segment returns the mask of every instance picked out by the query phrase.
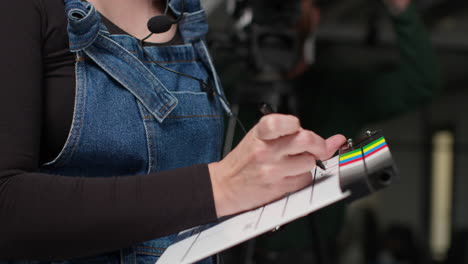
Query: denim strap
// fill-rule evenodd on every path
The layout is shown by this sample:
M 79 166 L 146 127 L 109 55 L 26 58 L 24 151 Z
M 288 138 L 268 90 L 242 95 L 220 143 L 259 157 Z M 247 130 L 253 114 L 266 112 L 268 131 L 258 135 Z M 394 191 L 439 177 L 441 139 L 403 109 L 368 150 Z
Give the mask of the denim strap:
M 161 122 L 167 117 L 176 106 L 178 102 L 176 98 L 165 88 L 159 80 L 142 62 L 126 49 L 104 34 L 99 34 L 91 46 L 84 49 L 84 53 L 88 56 L 95 62 L 105 71 L 134 95 L 151 114 L 157 120 Z
M 66 15 L 68 19 L 68 32 L 70 49 L 73 53 L 84 49 L 93 43 L 99 33 L 100 29 L 100 18 L 99 14 L 91 4 L 77 0 L 65 0 L 65 7 Z
M 181 15 L 182 9 L 181 1 L 184 1 L 184 17 L 178 24 L 180 32 L 184 41 L 192 43 L 204 64 L 210 71 L 213 77 L 216 91 L 218 95 L 222 98 L 221 103 L 224 109 L 228 115 L 232 115 L 232 113 L 226 99 L 218 76 L 211 58 L 204 42 L 204 38 L 208 31 L 208 26 L 206 13 L 201 6 L 200 1 L 196 0 L 170 0 L 169 5 L 171 9 L 177 16 Z
M 233 114 L 223 91 L 219 77 L 215 68 L 212 60 L 205 43 L 204 40 L 200 39 L 199 41 L 193 43 L 193 45 L 196 49 L 201 59 L 206 66 L 210 71 L 212 74 L 214 81 L 215 87 L 217 94 L 221 97 L 220 101 L 226 113 L 230 116 L 234 115 Z
M 79 0 L 64 0 L 66 12 L 68 19 L 68 30 L 70 45 L 70 51 L 75 52 L 83 53 L 88 56 L 105 71 L 134 95 L 147 109 L 155 119 L 161 122 L 167 117 L 177 104 L 177 99 L 163 86 L 159 80 L 141 61 L 128 51 L 110 38 L 106 36 L 105 32 L 100 31 L 101 24 L 99 14 L 92 5 L 88 3 L 84 3 Z M 122 69 L 128 69 L 123 72 Z

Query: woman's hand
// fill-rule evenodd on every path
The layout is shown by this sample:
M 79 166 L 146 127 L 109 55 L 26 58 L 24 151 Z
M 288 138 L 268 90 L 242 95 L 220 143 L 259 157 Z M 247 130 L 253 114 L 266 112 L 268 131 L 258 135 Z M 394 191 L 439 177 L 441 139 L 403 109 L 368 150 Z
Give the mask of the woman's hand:
M 209 164 L 209 168 L 213 189 L 216 209 L 218 217 L 224 216 L 255 208 L 280 198 L 286 194 L 303 188 L 312 183 L 311 171 L 315 166 L 315 159 L 321 159 L 326 160 L 332 156 L 340 146 L 346 142 L 345 136 L 337 135 L 325 140 L 311 131 L 306 130 L 301 127 L 298 118 L 290 115 L 270 114 L 262 118 L 257 125 L 251 129 L 235 149 L 219 162 Z

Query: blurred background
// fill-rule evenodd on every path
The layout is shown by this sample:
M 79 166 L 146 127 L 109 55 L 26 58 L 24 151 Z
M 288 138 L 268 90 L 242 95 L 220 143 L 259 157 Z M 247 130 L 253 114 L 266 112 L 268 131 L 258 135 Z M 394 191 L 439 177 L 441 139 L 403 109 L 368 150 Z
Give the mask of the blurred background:
M 413 0 L 413 5 L 424 26 L 436 57 L 440 74 L 440 89 L 428 96 L 409 107 L 383 114 L 381 119 L 374 118 L 369 122 L 359 121 L 347 137 L 353 137 L 365 130 L 383 129 L 401 176 L 388 188 L 372 194 L 351 204 L 342 206 L 343 213 L 335 216 L 340 221 L 308 221 L 305 227 L 285 227 L 283 236 L 293 240 L 310 231 L 311 243 L 275 247 L 264 241 L 252 241 L 224 253 L 223 263 L 468 263 L 468 63 L 468 0 Z M 314 32 L 312 45 L 313 53 L 309 67 L 319 66 L 330 71 L 348 69 L 363 71 L 393 71 L 402 61 L 401 44 L 395 31 L 395 22 L 383 4 L 377 0 L 327 0 L 315 3 L 320 9 L 320 24 Z M 209 15 L 210 23 L 209 43 L 227 93 L 235 94 L 241 78 L 253 71 L 246 58 L 252 55 L 239 34 L 239 28 L 243 18 L 235 17 L 232 12 L 232 1 L 214 0 L 202 0 L 203 4 Z M 345 84 L 348 90 L 356 91 L 345 95 L 347 101 L 358 104 L 368 91 L 361 89 L 360 82 Z M 334 80 L 327 82 L 320 80 L 326 91 L 319 93 L 321 97 L 341 97 L 343 87 L 337 87 Z M 334 104 L 324 104 L 317 122 L 333 118 Z M 362 115 L 363 111 L 373 112 L 379 105 L 353 108 L 350 103 L 348 115 Z M 344 120 L 323 133 L 349 131 L 350 121 Z M 324 239 L 316 239 L 321 229 L 328 229 L 327 225 L 334 225 L 338 231 Z M 313 108 L 320 99 L 309 97 L 298 108 Z M 310 90 L 315 89 L 312 76 L 310 82 L 304 84 Z M 317 116 L 310 112 L 311 119 Z

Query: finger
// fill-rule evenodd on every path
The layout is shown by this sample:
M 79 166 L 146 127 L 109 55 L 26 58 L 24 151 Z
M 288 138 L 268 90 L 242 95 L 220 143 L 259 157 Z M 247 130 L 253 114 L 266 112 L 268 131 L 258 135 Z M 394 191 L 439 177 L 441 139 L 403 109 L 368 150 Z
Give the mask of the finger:
M 325 142 L 326 142 L 326 155 L 323 157 L 320 158 L 325 160 L 328 159 L 333 156 L 334 153 L 342 146 L 346 143 L 346 138 L 342 135 L 338 134 L 328 138 Z
M 263 116 L 259 122 L 255 127 L 255 135 L 258 139 L 265 140 L 272 140 L 284 136 L 293 134 L 298 132 L 302 129 L 298 118 L 294 116 L 290 115 L 274 114 L 268 114 L 270 115 Z
M 312 176 L 310 172 L 308 172 L 295 176 L 291 176 L 284 178 L 283 182 L 282 183 L 282 191 L 286 193 L 290 192 L 294 192 L 298 190 L 302 189 L 312 184 Z
M 275 175 L 281 176 L 288 175 L 297 175 L 309 172 L 316 166 L 315 163 L 316 160 L 314 156 L 308 153 L 302 153 L 297 155 L 291 156 L 286 156 L 281 159 L 274 164 Z
M 292 135 L 285 136 L 269 143 L 270 147 L 274 150 L 271 150 L 279 155 L 296 155 L 305 152 L 307 152 L 315 156 L 316 158 L 321 159 L 328 154 L 326 141 L 323 138 L 311 131 L 302 129 L 300 132 Z

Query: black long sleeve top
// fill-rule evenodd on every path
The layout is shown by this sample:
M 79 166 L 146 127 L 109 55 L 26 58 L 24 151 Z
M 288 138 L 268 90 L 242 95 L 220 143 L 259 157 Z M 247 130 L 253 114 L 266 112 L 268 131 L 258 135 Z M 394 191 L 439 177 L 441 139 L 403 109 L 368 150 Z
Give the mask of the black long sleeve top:
M 0 17 L 0 81 L 0 259 L 37 259 L 41 260 L 62 259 L 85 256 L 111 251 L 185 229 L 195 225 L 216 221 L 216 215 L 208 168 L 206 164 L 146 175 L 109 178 L 70 177 L 42 174 L 37 172 L 40 165 L 53 159 L 60 151 L 66 140 L 72 121 L 75 91 L 74 57 L 69 51 L 63 0 L 27 0 L 23 1 L 6 1 L 3 5 L 4 12 Z

